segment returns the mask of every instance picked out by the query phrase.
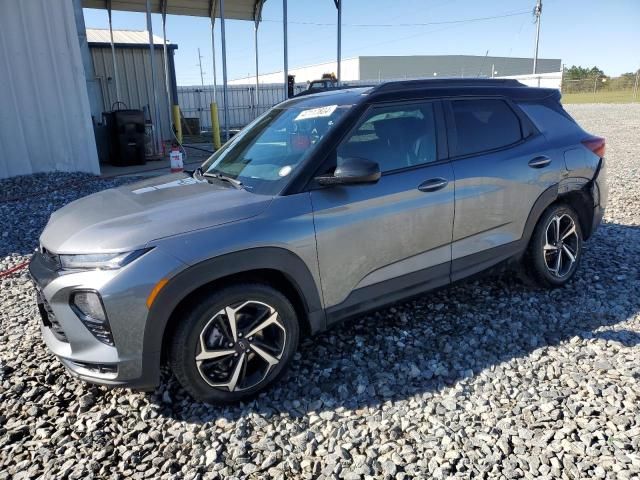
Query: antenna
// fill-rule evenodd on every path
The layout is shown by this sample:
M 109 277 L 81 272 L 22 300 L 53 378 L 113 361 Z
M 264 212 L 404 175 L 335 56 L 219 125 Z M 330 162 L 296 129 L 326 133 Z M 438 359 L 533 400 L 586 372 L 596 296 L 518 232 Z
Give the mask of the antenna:
M 533 13 L 535 17 L 535 21 L 537 25 L 536 27 L 536 31 L 535 48 L 533 62 L 533 74 L 536 75 L 537 71 L 538 49 L 539 45 L 540 23 L 540 19 L 542 11 L 542 0 L 537 0 L 536 6 L 534 8 Z

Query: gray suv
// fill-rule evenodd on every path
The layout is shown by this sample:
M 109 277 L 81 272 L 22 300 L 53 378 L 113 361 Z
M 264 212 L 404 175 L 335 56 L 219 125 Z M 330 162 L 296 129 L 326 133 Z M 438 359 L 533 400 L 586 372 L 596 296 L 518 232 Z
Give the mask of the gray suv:
M 530 88 L 512 80 L 459 80 L 397 81 L 366 88 L 348 88 L 291 99 L 271 109 L 236 135 L 194 172 L 170 175 L 104 191 L 76 201 L 54 213 L 40 238 L 40 247 L 31 260 L 30 271 L 37 289 L 43 340 L 72 374 L 91 382 L 149 390 L 159 383 L 161 364 L 166 361 L 181 384 L 197 400 L 231 403 L 252 396 L 274 382 L 291 361 L 301 336 L 317 333 L 339 321 L 457 281 L 499 265 L 512 265 L 543 287 L 560 287 L 573 278 L 581 258 L 584 243 L 600 224 L 607 198 L 603 139 L 586 133 L 562 108 L 557 90 Z

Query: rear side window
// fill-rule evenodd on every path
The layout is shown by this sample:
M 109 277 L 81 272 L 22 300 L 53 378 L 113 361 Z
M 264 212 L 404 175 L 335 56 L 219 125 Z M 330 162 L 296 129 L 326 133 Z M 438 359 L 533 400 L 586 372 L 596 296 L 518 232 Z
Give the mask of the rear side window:
M 531 120 L 539 130 L 548 136 L 554 134 L 559 135 L 569 133 L 575 133 L 582 132 L 581 128 L 560 105 L 550 105 L 535 103 L 526 103 L 524 102 L 519 104 L 520 107 Z
M 472 100 L 455 100 L 451 102 L 456 129 L 457 155 L 469 155 L 507 146 L 520 141 L 522 137 L 520 121 L 517 116 L 505 101 L 490 99 L 474 99 Z

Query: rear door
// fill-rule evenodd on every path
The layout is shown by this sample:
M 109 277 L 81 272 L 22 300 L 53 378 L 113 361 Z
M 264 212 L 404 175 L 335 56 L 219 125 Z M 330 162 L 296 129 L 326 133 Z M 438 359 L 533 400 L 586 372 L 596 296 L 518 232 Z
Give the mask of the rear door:
M 456 280 L 486 268 L 516 253 L 522 246 L 518 241 L 522 237 L 528 216 L 535 202 L 545 190 L 559 181 L 562 160 L 525 116 L 507 98 L 456 98 L 444 103 L 448 126 L 448 137 L 456 183 L 455 200 L 455 216 L 452 243 L 452 280 Z
M 347 314 L 413 293 L 418 289 L 448 283 L 451 257 L 450 246 L 453 223 L 454 193 L 453 171 L 447 157 L 441 102 L 420 101 L 372 107 L 329 157 L 326 172 L 331 172 L 343 157 L 360 157 L 379 162 L 383 177 L 376 183 L 312 189 L 311 194 L 316 232 L 319 267 L 325 303 L 330 319 L 333 313 Z M 438 118 L 441 128 L 438 132 Z

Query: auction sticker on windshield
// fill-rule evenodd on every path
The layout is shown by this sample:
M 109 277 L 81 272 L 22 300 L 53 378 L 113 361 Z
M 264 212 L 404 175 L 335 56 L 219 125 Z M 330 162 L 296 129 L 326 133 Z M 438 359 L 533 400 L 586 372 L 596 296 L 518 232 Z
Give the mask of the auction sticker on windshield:
M 299 113 L 294 120 L 295 121 L 314 118 L 325 117 L 329 117 L 336 109 L 338 105 L 332 105 L 326 106 L 305 110 Z

